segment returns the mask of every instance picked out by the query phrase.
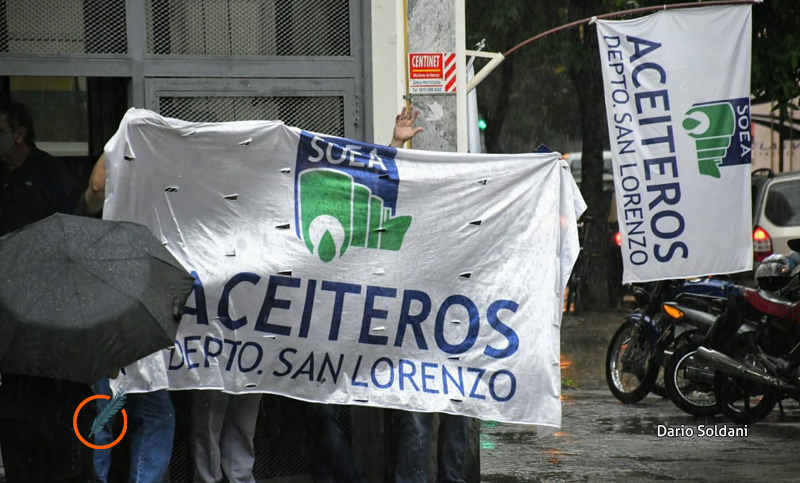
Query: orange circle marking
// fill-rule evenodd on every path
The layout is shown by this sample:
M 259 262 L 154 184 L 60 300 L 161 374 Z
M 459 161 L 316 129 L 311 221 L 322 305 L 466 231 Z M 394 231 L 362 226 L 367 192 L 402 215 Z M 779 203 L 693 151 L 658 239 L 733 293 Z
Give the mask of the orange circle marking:
M 123 428 L 121 434 L 112 443 L 101 446 L 92 444 L 85 440 L 79 432 L 77 424 L 78 415 L 83 406 L 89 402 L 96 399 L 110 399 L 110 396 L 104 395 L 95 395 L 85 399 L 77 408 L 74 414 L 73 421 L 73 426 L 75 434 L 82 443 L 87 446 L 94 449 L 107 449 L 112 447 L 119 443 L 125 434 L 127 429 L 127 416 L 124 409 L 120 410 L 123 416 L 124 422 Z

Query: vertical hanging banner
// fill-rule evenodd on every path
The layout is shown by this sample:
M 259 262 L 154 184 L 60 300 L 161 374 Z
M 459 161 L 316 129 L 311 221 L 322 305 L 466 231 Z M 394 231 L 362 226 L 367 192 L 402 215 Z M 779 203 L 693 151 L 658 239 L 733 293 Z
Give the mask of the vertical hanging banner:
M 432 53 L 409 53 L 409 73 L 409 94 L 439 94 L 456 92 L 456 54 L 452 52 L 434 52 Z
M 609 134 L 614 164 L 614 179 L 624 267 L 623 282 L 637 282 L 737 272 L 752 268 L 750 181 L 751 147 L 750 109 L 751 5 L 663 11 L 640 19 L 621 21 L 596 21 L 604 83 Z

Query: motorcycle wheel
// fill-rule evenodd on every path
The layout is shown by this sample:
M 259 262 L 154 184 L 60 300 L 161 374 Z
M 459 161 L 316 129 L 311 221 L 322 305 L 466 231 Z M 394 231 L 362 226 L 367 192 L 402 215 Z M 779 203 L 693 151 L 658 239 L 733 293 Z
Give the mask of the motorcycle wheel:
M 633 321 L 626 321 L 615 333 L 608 348 L 606 360 L 606 379 L 610 390 L 616 399 L 626 404 L 633 404 L 642 400 L 650 391 L 653 386 L 659 371 L 659 365 L 652 360 L 655 353 L 655 338 L 651 327 L 644 323 L 638 324 Z
M 665 377 L 666 365 L 670 362 L 665 353 L 664 361 L 653 386 L 650 392 L 663 398 L 670 398 L 666 388 Z M 702 339 L 702 334 L 696 330 L 690 330 L 683 333 L 674 340 L 670 346 L 673 352 L 677 350 L 685 345 L 690 343 L 694 340 L 698 341 Z
M 694 356 L 699 346 L 699 343 L 689 343 L 676 350 L 670 359 L 665 370 L 665 387 L 670 398 L 677 407 L 687 413 L 696 416 L 714 416 L 721 410 L 715 398 L 714 387 L 714 370 L 709 366 L 698 361 Z
M 725 417 L 738 424 L 753 424 L 767 417 L 779 401 L 780 397 L 777 392 L 757 383 L 716 370 L 714 384 L 715 396 Z M 725 353 L 738 361 L 751 366 L 757 365 L 747 350 L 755 334 L 751 333 L 743 333 L 733 337 L 727 347 Z
M 715 395 L 719 402 L 723 415 L 730 420 L 739 424 L 753 424 L 766 418 L 772 411 L 779 401 L 779 397 L 773 392 L 763 390 L 756 384 L 746 380 L 740 379 L 718 371 L 715 377 Z

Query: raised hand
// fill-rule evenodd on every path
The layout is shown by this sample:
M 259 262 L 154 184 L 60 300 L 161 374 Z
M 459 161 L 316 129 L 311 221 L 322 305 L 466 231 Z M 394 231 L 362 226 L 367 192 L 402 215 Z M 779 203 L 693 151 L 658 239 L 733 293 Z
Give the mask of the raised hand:
M 414 111 L 413 107 L 409 108 L 403 107 L 401 113 L 396 116 L 395 126 L 393 132 L 393 137 L 390 146 L 402 148 L 408 140 L 412 139 L 417 133 L 424 129 L 421 127 L 414 127 L 414 124 L 419 114 L 419 110 Z

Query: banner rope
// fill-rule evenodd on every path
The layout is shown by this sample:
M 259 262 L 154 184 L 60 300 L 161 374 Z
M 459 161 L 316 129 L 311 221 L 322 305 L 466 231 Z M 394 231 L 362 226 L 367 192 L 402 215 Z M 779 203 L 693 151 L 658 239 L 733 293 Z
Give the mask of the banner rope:
M 554 28 L 532 37 L 518 44 L 502 54 L 506 57 L 525 46 L 537 40 L 557 32 L 585 24 L 593 24 L 598 20 L 652 12 L 656 11 L 686 8 L 732 5 L 750 5 L 764 2 L 762 0 L 726 0 L 722 1 L 713 1 L 698 3 L 684 3 L 651 7 L 645 7 L 616 12 L 594 16 L 573 22 Z

